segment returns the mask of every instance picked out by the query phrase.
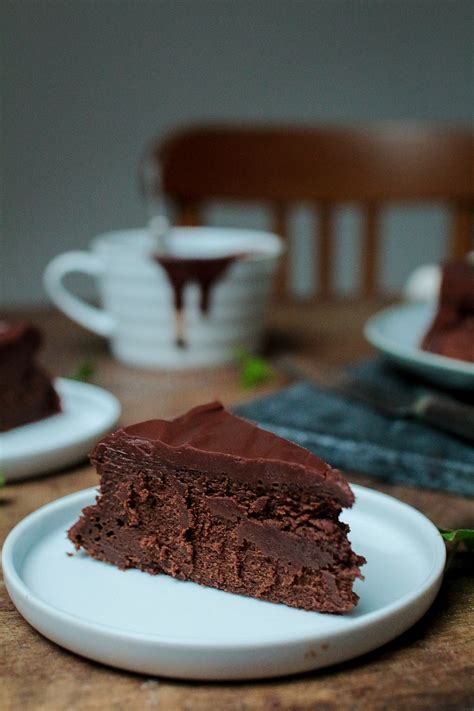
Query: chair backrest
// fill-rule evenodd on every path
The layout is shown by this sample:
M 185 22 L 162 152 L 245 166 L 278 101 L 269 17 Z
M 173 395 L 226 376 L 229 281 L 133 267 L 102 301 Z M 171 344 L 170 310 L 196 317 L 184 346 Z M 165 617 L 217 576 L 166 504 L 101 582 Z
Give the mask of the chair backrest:
M 332 289 L 333 241 L 333 216 L 335 207 L 342 203 L 357 203 L 365 216 L 361 253 L 361 290 L 366 295 L 376 292 L 379 260 L 379 220 L 381 209 L 387 203 L 437 202 L 446 204 L 453 217 L 447 257 L 460 257 L 471 248 L 474 199 L 474 134 L 468 129 L 440 127 L 421 124 L 389 123 L 364 127 L 341 127 L 211 126 L 193 127 L 176 132 L 164 140 L 155 142 L 147 155 L 159 172 L 159 180 L 154 188 L 173 200 L 178 210 L 179 224 L 200 225 L 202 205 L 209 200 L 261 201 L 270 205 L 273 216 L 273 230 L 287 238 L 287 211 L 293 202 L 308 202 L 319 211 L 319 290 L 322 295 L 329 295 Z M 283 266 L 279 281 L 279 292 L 284 292 L 287 285 L 287 265 Z

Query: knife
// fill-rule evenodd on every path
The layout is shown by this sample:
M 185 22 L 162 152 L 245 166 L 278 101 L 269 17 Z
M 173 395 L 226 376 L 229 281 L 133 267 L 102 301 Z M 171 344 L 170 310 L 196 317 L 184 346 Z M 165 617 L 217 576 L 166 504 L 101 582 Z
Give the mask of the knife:
M 328 392 L 332 392 L 348 399 L 359 401 L 382 412 L 386 416 L 396 419 L 401 418 L 414 418 L 468 441 L 474 444 L 474 406 L 462 403 L 451 397 L 428 391 L 421 393 L 402 392 L 388 385 L 380 386 L 367 380 L 350 378 L 346 374 L 330 385 L 325 385 L 310 376 L 299 366 L 289 362 L 285 359 L 278 359 L 278 366 L 282 368 L 287 375 L 313 381 L 319 387 Z
M 414 394 L 406 394 L 387 386 L 380 387 L 363 380 L 347 380 L 335 384 L 331 389 L 349 399 L 357 400 L 377 409 L 387 416 L 394 418 L 414 418 L 474 443 L 474 407 L 460 402 L 450 397 L 429 392 Z

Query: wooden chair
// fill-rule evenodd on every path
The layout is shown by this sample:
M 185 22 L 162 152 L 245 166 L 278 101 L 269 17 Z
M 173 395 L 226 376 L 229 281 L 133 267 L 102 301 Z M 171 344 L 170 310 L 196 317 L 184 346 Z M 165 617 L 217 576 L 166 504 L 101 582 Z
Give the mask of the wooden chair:
M 333 216 L 336 205 L 355 202 L 363 211 L 365 217 L 361 261 L 361 291 L 366 296 L 376 292 L 380 251 L 379 224 L 381 211 L 387 203 L 442 203 L 450 209 L 452 216 L 448 256 L 459 257 L 471 248 L 474 199 L 474 148 L 473 133 L 467 129 L 438 127 L 421 124 L 390 123 L 364 127 L 338 127 L 206 126 L 183 129 L 152 145 L 146 157 L 156 177 L 151 186 L 152 192 L 159 192 L 171 199 L 177 208 L 179 224 L 196 225 L 201 224 L 201 208 L 207 200 L 261 201 L 272 207 L 274 231 L 287 238 L 287 210 L 293 202 L 309 202 L 319 211 L 319 287 L 321 295 L 326 296 L 332 292 L 333 242 Z M 283 266 L 278 285 L 280 295 L 285 291 L 287 283 L 287 265 Z

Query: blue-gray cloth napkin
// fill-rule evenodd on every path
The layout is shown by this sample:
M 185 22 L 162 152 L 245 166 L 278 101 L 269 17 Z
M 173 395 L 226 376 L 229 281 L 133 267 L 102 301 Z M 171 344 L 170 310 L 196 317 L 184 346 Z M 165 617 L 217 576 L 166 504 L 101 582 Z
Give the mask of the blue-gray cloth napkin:
M 253 421 L 265 428 L 306 448 L 336 467 L 374 476 L 382 480 L 447 491 L 460 495 L 474 496 L 474 446 L 457 438 L 413 419 L 391 419 L 364 405 L 317 387 L 314 383 L 301 381 L 277 393 L 235 408 L 235 413 Z M 352 375 L 378 383 L 382 389 L 385 383 L 398 388 L 427 391 L 425 387 L 415 380 L 386 365 L 377 358 L 351 369 Z

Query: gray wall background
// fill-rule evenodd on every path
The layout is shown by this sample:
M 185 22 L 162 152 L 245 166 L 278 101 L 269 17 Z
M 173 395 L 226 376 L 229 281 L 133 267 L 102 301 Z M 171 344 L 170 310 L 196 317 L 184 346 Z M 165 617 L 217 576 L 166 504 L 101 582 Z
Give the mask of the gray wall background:
M 151 137 L 198 120 L 254 120 L 339 123 L 400 119 L 471 123 L 474 104 L 472 77 L 473 5 L 469 0 L 267 0 L 45 1 L 4 0 L 1 4 L 2 62 L 2 298 L 7 305 L 45 302 L 40 276 L 47 262 L 60 251 L 85 247 L 93 235 L 106 230 L 144 224 L 147 214 L 137 190 L 136 173 L 139 157 Z M 441 256 L 446 218 L 442 210 L 424 208 L 389 211 L 385 221 L 383 280 L 387 289 L 398 289 L 413 266 Z M 355 282 L 357 213 L 342 208 L 338 221 L 339 229 L 337 263 L 340 292 L 349 292 Z M 292 268 L 296 290 L 304 294 L 312 285 L 307 253 L 311 248 L 313 215 L 297 205 L 292 218 L 293 238 L 297 248 Z M 266 211 L 213 206 L 208 215 L 209 222 L 225 225 L 265 226 Z

